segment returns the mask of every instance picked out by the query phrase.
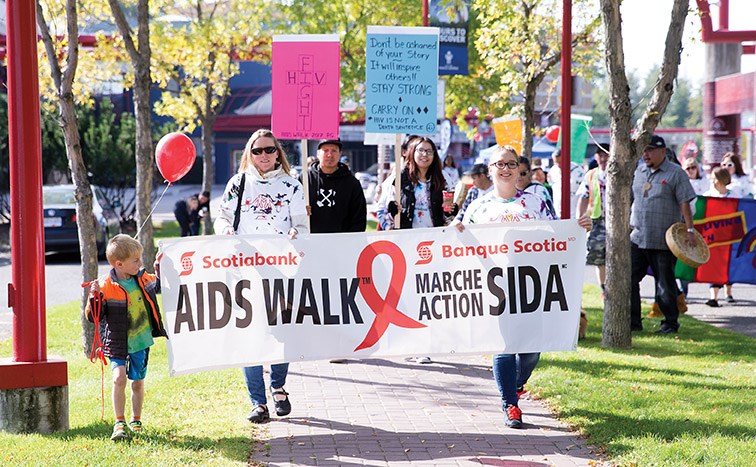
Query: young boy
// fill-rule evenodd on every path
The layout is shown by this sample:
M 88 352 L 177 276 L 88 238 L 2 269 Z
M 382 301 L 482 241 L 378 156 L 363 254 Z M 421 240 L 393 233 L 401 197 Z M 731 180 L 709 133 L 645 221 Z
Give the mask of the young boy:
M 85 312 L 88 320 L 94 323 L 99 309 L 99 330 L 104 354 L 110 358 L 113 377 L 113 388 L 112 401 L 116 420 L 111 438 L 115 442 L 129 437 L 125 420 L 125 391 L 127 378 L 132 381 L 132 419 L 128 426 L 135 435 L 142 432 L 141 414 L 144 397 L 144 379 L 146 375 L 150 347 L 153 343 L 153 337 L 167 337 L 155 296 L 160 290 L 159 276 L 148 273 L 142 266 L 141 256 L 143 249 L 140 243 L 127 235 L 119 234 L 109 241 L 106 251 L 107 259 L 112 268 L 107 278 L 92 283 Z

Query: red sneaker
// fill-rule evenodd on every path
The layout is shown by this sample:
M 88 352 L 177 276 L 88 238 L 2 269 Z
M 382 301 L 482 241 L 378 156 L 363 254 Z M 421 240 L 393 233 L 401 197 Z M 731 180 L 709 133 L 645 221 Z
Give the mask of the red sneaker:
M 522 424 L 522 411 L 516 406 L 509 404 L 506 409 L 505 412 L 507 418 L 506 423 L 508 427 L 517 429 L 521 428 Z

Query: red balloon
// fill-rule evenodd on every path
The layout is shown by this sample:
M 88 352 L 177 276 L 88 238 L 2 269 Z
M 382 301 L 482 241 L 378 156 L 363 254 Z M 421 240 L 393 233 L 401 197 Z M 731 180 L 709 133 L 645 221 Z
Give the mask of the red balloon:
M 555 125 L 548 127 L 545 132 L 546 139 L 550 142 L 555 144 L 558 140 L 560 132 L 560 126 L 556 125 Z
M 187 174 L 194 164 L 196 157 L 196 152 L 194 144 L 189 137 L 182 133 L 178 132 L 174 132 L 165 135 L 161 138 L 156 147 L 156 163 L 161 173 L 166 180 L 170 182 L 175 182 Z

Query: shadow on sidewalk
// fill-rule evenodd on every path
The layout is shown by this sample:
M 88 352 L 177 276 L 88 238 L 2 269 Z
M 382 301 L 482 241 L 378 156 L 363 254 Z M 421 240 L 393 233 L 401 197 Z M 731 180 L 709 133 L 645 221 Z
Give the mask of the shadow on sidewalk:
M 283 464 L 300 465 L 324 465 L 339 460 L 338 465 L 364 465 L 365 461 L 375 461 L 389 463 L 426 462 L 435 461 L 444 464 L 444 459 L 469 461 L 485 465 L 522 467 L 527 466 L 547 466 L 553 463 L 515 460 L 523 456 L 543 456 L 561 453 L 563 449 L 580 451 L 574 444 L 574 437 L 567 432 L 563 435 L 550 436 L 546 439 L 532 438 L 532 432 L 537 426 L 525 424 L 522 430 L 510 430 L 500 433 L 464 433 L 455 431 L 452 423 L 447 432 L 416 431 L 388 431 L 369 426 L 344 423 L 315 417 L 275 419 L 270 423 L 283 423 L 306 427 L 311 434 L 272 439 L 264 442 L 270 449 L 259 444 L 256 450 L 260 459 L 273 465 Z M 301 457 L 292 457 L 291 446 L 295 446 Z M 354 462 L 344 461 L 351 458 Z

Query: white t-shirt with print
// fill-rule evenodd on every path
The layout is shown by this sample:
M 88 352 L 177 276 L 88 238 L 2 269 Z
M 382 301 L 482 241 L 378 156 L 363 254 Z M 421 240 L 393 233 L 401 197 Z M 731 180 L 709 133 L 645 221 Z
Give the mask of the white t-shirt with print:
M 528 192 L 518 191 L 514 197 L 506 199 L 500 198 L 494 190 L 472 202 L 465 213 L 462 224 L 471 224 L 502 223 L 520 222 L 536 220 L 555 220 L 545 202 L 540 196 Z

